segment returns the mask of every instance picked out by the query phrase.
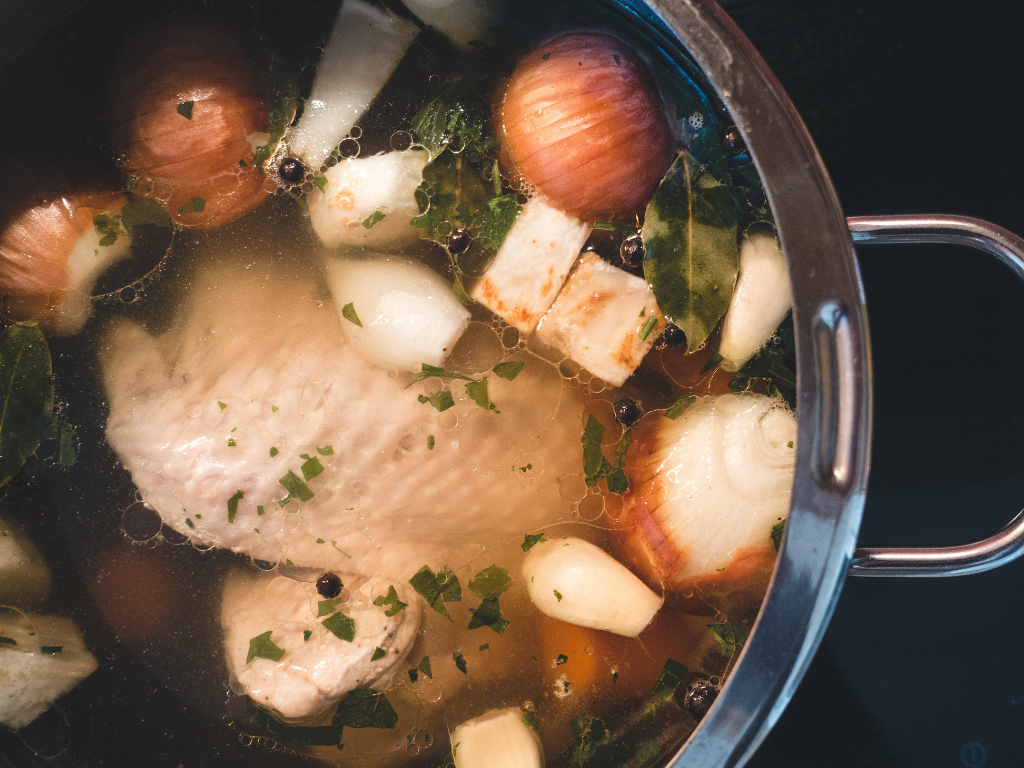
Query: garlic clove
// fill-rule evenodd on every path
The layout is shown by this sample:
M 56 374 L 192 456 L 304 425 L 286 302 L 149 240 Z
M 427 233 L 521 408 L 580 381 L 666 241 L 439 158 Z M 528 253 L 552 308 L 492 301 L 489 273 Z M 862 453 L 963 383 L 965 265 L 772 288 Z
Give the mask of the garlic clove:
M 724 358 L 723 368 L 728 371 L 738 371 L 771 337 L 791 308 L 790 284 L 785 259 L 774 235 L 757 234 L 744 238 L 739 254 L 739 276 L 723 322 L 719 353 Z
M 576 625 L 603 630 L 628 637 L 635 637 L 648 626 L 664 601 L 622 564 L 599 547 L 577 537 L 539 542 L 529 551 L 523 563 L 523 574 L 531 600 L 545 615 Z
M 383 367 L 407 371 L 420 371 L 423 363 L 440 366 L 469 324 L 470 313 L 456 298 L 447 282 L 423 264 L 398 256 L 371 255 L 363 257 L 330 258 L 326 262 L 327 277 L 335 307 L 342 319 L 341 325 L 344 335 L 362 357 Z
M 544 755 L 542 745 L 534 729 L 527 723 L 527 719 L 522 710 L 517 708 L 495 710 L 461 724 L 453 731 L 451 738 L 453 748 L 455 768 L 544 768 Z
M 494 40 L 490 30 L 496 26 L 502 11 L 502 0 L 406 0 L 405 4 L 423 23 L 436 29 L 448 37 L 455 46 L 465 52 L 479 50 L 479 43 L 492 44 Z
M 286 136 L 292 154 L 302 159 L 309 169 L 318 170 L 363 114 L 394 71 L 419 32 L 417 25 L 363 0 L 344 0 L 318 65 L 311 93 L 299 122 Z
M 381 154 L 363 158 L 344 159 L 325 173 L 325 188 L 310 193 L 306 199 L 309 205 L 311 222 L 315 232 L 326 247 L 335 248 L 343 245 L 377 247 L 408 245 L 417 242 L 422 235 L 422 230 L 409 224 L 410 219 L 419 213 L 414 194 L 422 180 L 422 171 L 429 158 L 426 151 L 408 150 Z

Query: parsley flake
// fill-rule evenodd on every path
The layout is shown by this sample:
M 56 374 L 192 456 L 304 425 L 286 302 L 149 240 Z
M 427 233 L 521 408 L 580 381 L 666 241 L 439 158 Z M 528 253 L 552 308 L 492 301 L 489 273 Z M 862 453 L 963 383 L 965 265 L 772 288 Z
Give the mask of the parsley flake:
M 424 656 L 417 668 L 418 671 L 423 674 L 432 679 L 432 673 L 430 661 L 429 656 Z
M 62 653 L 63 647 L 61 646 L 42 646 L 40 650 L 42 654 L 53 655 Z
M 452 657 L 454 661 L 457 668 L 464 674 L 468 674 L 467 669 L 467 663 L 462 653 L 458 651 L 454 652 Z
M 377 224 L 385 218 L 385 213 L 379 210 L 376 210 L 371 214 L 362 222 L 362 226 L 367 229 L 371 229 Z
M 290 469 L 285 476 L 279 479 L 279 483 L 287 490 L 290 498 L 298 498 L 304 502 L 311 500 L 315 495 L 303 481 L 298 478 Z
M 337 609 L 337 605 L 344 601 L 344 599 L 340 597 L 336 598 L 326 599 L 318 601 L 318 608 L 317 617 L 319 618 L 333 614 Z
M 776 550 L 778 550 L 780 546 L 786 523 L 786 519 L 780 519 L 777 523 L 773 525 L 769 537 L 773 543 Z
M 354 620 L 340 611 L 333 614 L 323 621 L 322 625 L 340 639 L 351 642 L 355 639 L 355 625 Z
M 489 644 L 485 643 L 479 646 L 479 651 L 481 652 L 489 649 Z
M 429 396 L 419 395 L 417 399 L 421 403 L 430 403 L 438 412 L 442 412 L 454 406 L 454 400 L 450 391 L 446 390 L 440 390 Z
M 692 390 L 688 390 L 679 398 L 665 411 L 664 416 L 673 420 L 677 419 L 692 405 L 697 401 L 697 397 L 693 394 Z
M 493 565 L 478 573 L 475 578 L 468 583 L 468 587 L 472 593 L 481 598 L 486 599 L 496 598 L 511 587 L 513 580 L 508 571 L 500 566 Z
M 527 534 L 521 547 L 524 552 L 527 552 L 539 542 L 547 540 L 544 533 L 537 534 Z
M 708 625 L 707 626 L 721 646 L 722 653 L 728 657 L 733 656 L 745 643 L 749 637 L 750 627 L 745 623 L 725 623 Z
M 321 193 L 324 193 L 328 182 L 326 176 L 320 176 L 315 178 L 313 182 L 315 186 L 319 189 Z
M 183 102 L 177 106 L 176 110 L 178 114 L 191 121 L 194 105 L 194 101 L 190 101 Z
M 227 445 L 229 447 L 236 447 L 237 444 L 234 438 L 228 438 Z
M 263 505 L 258 505 L 257 508 L 257 514 L 258 516 L 262 516 L 265 514 L 265 510 Z
M 205 198 L 199 197 L 192 197 L 177 209 L 177 214 L 200 213 L 204 212 L 206 203 Z
M 385 657 L 386 653 L 382 648 L 377 646 L 371 656 L 371 661 L 375 661 L 379 659 Z
M 397 723 L 399 717 L 384 694 L 368 689 L 362 688 L 351 691 L 340 703 L 332 719 L 332 725 L 353 728 L 368 728 L 393 729 Z
M 317 451 L 320 455 L 325 456 L 329 456 L 334 454 L 334 448 L 329 444 L 322 447 L 317 447 Z
M 556 598 L 556 599 L 559 603 L 563 598 L 562 594 L 558 591 L 553 589 L 553 593 Z
M 354 307 L 354 303 L 350 302 L 342 308 L 342 317 L 358 327 L 364 327 L 358 316 Z
M 374 605 L 379 607 L 390 606 L 385 612 L 385 616 L 392 617 L 407 607 L 407 604 L 399 600 L 395 587 L 390 584 L 387 594 L 379 596 L 373 601 Z
M 221 401 L 217 401 L 218 407 L 219 405 L 220 410 L 224 410 L 227 406 L 227 404 Z
M 283 657 L 286 651 L 271 641 L 272 631 L 268 631 L 251 639 L 246 661 L 246 665 L 256 658 L 265 658 L 277 662 Z
M 245 497 L 242 490 L 236 490 L 236 493 L 227 501 L 228 519 L 228 523 L 234 523 L 238 508 L 238 502 Z
M 303 632 L 304 642 L 307 642 L 313 633 L 313 630 L 304 630 Z
M 472 381 L 465 385 L 465 390 L 467 394 L 474 402 L 478 406 L 486 410 L 491 410 L 497 413 L 496 404 L 489 400 L 487 377 L 482 377 L 480 380 Z
M 461 601 L 461 587 L 458 577 L 445 567 L 441 572 L 435 574 L 431 567 L 424 565 L 409 582 L 417 593 L 421 595 L 434 610 L 452 621 L 452 619 L 443 603 Z
M 495 598 L 488 598 L 483 600 L 479 608 L 469 608 L 472 618 L 468 626 L 470 630 L 486 626 L 491 628 L 496 634 L 502 634 L 511 623 L 501 616 L 499 600 Z
M 186 525 L 191 529 L 194 530 L 195 526 L 194 524 L 190 518 L 186 518 L 185 521 Z
M 17 641 L 12 638 L 4 636 L 0 636 L 0 644 L 5 644 L 14 646 L 18 646 Z
M 509 381 L 513 381 L 522 371 L 525 366 L 525 362 L 521 361 L 508 361 L 499 363 L 492 368 L 492 371 L 498 376 Z
M 532 730 L 537 730 L 537 722 L 533 716 L 529 713 L 524 713 L 522 717 L 522 721 L 526 726 Z
M 471 382 L 474 381 L 471 377 L 459 373 L 448 371 L 441 367 L 430 365 L 425 363 L 421 363 L 421 372 L 404 388 L 407 389 L 417 383 L 431 378 L 450 379 L 458 379 Z
M 269 453 L 270 457 L 274 457 L 278 455 L 279 454 L 279 450 L 275 447 L 272 446 L 269 451 Z
M 428 450 L 433 450 L 435 446 L 435 436 L 431 434 L 427 438 L 427 446 Z
M 301 471 L 304 479 L 308 481 L 320 475 L 325 469 L 317 457 L 313 457 L 307 457 L 305 461 L 301 466 Z
M 657 705 L 667 704 L 673 697 L 687 675 L 688 667 L 670 658 L 666 662 L 661 674 L 655 683 L 651 695 Z
M 279 720 L 262 708 L 258 708 L 252 720 L 253 725 L 264 730 L 278 739 L 295 744 L 314 746 L 336 746 L 340 748 L 343 728 L 339 726 L 298 726 L 285 723 Z

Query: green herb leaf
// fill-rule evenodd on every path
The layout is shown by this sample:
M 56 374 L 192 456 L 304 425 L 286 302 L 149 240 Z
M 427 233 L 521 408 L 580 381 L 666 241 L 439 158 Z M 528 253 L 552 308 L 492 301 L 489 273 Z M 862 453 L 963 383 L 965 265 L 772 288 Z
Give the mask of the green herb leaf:
M 345 319 L 359 327 L 363 327 L 363 326 L 354 308 L 354 304 L 350 302 L 343 307 L 342 311 L 342 315 Z
M 431 567 L 424 565 L 409 582 L 417 593 L 421 595 L 434 610 L 452 621 L 451 617 L 443 603 L 461 601 L 461 586 L 457 576 L 446 568 L 435 574 Z
M 279 483 L 287 490 L 290 497 L 298 498 L 304 502 L 309 501 L 315 495 L 303 481 L 290 470 L 289 470 L 285 476 L 279 479 Z
M 450 391 L 446 390 L 440 390 L 428 396 L 420 395 L 417 398 L 420 403 L 430 403 L 438 412 L 442 412 L 454 406 L 454 400 Z
M 385 657 L 386 653 L 382 648 L 377 646 L 371 656 L 371 661 L 375 661 L 379 659 Z
M 686 151 L 682 151 L 664 178 L 647 208 L 642 232 L 646 248 L 644 272 L 659 307 L 664 316 L 684 331 L 690 349 L 699 349 L 727 310 L 738 271 L 737 224 L 738 209 L 724 206 L 721 193 L 710 191 L 719 186 Z
M 318 476 L 324 471 L 324 467 L 316 456 L 313 456 L 305 460 L 301 467 L 301 471 L 304 479 L 308 481 Z
M 326 445 L 323 447 L 317 447 L 317 451 L 320 455 L 325 456 L 329 456 L 334 454 L 334 450 L 332 445 Z
M 304 630 L 303 632 L 304 642 L 307 642 L 313 633 L 313 630 Z
M 474 402 L 478 406 L 486 410 L 496 411 L 496 404 L 489 400 L 487 377 L 484 377 L 477 381 L 471 381 L 464 386 L 467 394 Z
M 354 728 L 367 728 L 392 729 L 397 725 L 398 716 L 386 697 L 385 694 L 367 689 L 354 689 L 340 703 L 332 719 L 333 725 Z
M 269 450 L 269 453 L 270 457 L 274 457 L 278 455 L 279 454 L 279 450 L 275 447 L 272 446 Z
M 786 519 L 783 519 L 772 526 L 769 538 L 773 543 L 776 550 L 779 550 L 786 523 Z
M 0 407 L 0 485 L 7 483 L 21 468 L 38 447 L 50 423 L 53 409 L 53 386 L 51 380 L 52 371 L 50 353 L 44 336 L 35 322 L 14 324 L 0 332 L 0 396 L 2 400 Z
M 650 334 L 657 322 L 657 317 L 652 314 L 646 321 L 639 332 L 639 336 L 641 340 L 646 340 Z
M 277 57 L 272 57 L 272 65 L 269 69 L 268 80 L 269 92 L 273 94 L 269 112 L 269 141 L 264 145 L 257 147 L 254 153 L 254 165 L 263 173 L 263 164 L 272 156 L 296 114 L 298 106 L 298 72 L 284 65 Z
M 657 705 L 667 704 L 674 696 L 677 690 L 684 680 L 688 671 L 686 666 L 670 658 L 666 662 L 662 672 L 654 686 L 651 695 Z
M 343 613 L 339 611 L 330 616 L 321 623 L 326 628 L 340 639 L 351 642 L 355 639 L 355 625 L 354 620 Z
M 392 617 L 407 607 L 407 604 L 399 600 L 395 587 L 391 585 L 386 595 L 378 596 L 373 602 L 374 605 L 379 607 L 390 606 L 385 612 L 386 617 Z
M 611 471 L 612 467 L 603 454 L 601 448 L 605 428 L 595 416 L 590 415 L 582 437 L 585 478 L 586 487 L 591 488 L 595 486 Z
M 12 638 L 4 636 L 0 636 L 0 644 L 4 644 L 9 645 L 16 646 L 18 645 L 17 641 Z
M 285 650 L 273 643 L 271 639 L 272 631 L 268 631 L 251 639 L 246 661 L 246 665 L 256 658 L 264 658 L 277 662 L 283 657 Z
M 730 657 L 745 644 L 750 632 L 750 626 L 745 623 L 725 623 L 708 625 L 706 626 L 713 634 L 720 645 L 724 655 Z
M 500 606 L 497 598 L 483 599 L 480 606 L 476 609 L 470 608 L 469 610 L 472 615 L 468 628 L 470 630 L 486 626 L 498 634 L 502 634 L 509 625 L 509 621 L 501 616 Z
M 509 381 L 513 381 L 522 371 L 525 366 L 525 361 L 508 361 L 499 363 L 492 368 L 492 371 L 498 376 Z
M 177 113 L 191 121 L 194 104 L 194 101 L 185 101 L 178 105 L 176 109 Z
M 236 441 L 232 438 L 228 438 L 228 439 L 227 443 L 228 447 L 236 447 L 237 445 Z
M 511 587 L 513 580 L 508 571 L 500 566 L 492 565 L 482 571 L 472 580 L 468 583 L 468 587 L 472 593 L 483 599 L 497 598 Z
M 317 616 L 319 618 L 330 615 L 336 612 L 337 606 L 345 600 L 340 597 L 336 598 L 332 598 L 319 600 L 317 604 L 318 609 Z
M 621 495 L 628 489 L 628 479 L 623 471 L 626 460 L 626 454 L 633 441 L 631 428 L 627 428 L 624 432 L 617 445 L 612 464 L 612 470 L 607 477 L 607 487 L 610 492 Z
M 522 718 L 522 722 L 529 728 L 533 730 L 537 730 L 537 721 L 530 713 L 524 712 Z
M 257 711 L 252 720 L 253 725 L 262 729 L 277 739 L 299 745 L 318 746 L 335 746 L 340 744 L 342 738 L 343 728 L 339 726 L 317 726 L 313 727 L 292 725 L 280 721 L 267 711 L 257 707 Z
M 627 764 L 627 747 L 603 721 L 585 714 L 581 714 L 572 719 L 571 726 L 576 735 L 568 768 L 616 768 Z
M 313 181 L 314 185 L 319 189 L 321 193 L 324 193 L 328 182 L 326 176 L 317 176 Z
M 93 225 L 96 232 L 101 238 L 99 242 L 99 246 L 110 246 L 116 243 L 118 237 L 123 234 L 120 223 L 121 215 L 113 215 L 108 212 L 104 212 L 95 216 L 93 220 Z
M 62 653 L 63 647 L 61 646 L 42 646 L 40 650 L 43 654 L 53 655 Z
M 199 213 L 204 212 L 206 203 L 205 198 L 199 197 L 192 197 L 177 209 L 178 214 Z
M 160 203 L 152 199 L 144 198 L 129 203 L 121 209 L 121 224 L 127 233 L 133 237 L 136 226 L 147 225 L 165 227 L 170 227 L 174 224 L 167 212 Z
M 673 420 L 677 419 L 692 405 L 697 401 L 697 397 L 692 392 L 692 390 L 688 390 L 679 398 L 665 411 L 664 416 Z
M 724 359 L 720 353 L 716 350 L 711 355 L 701 370 L 701 374 L 707 373 L 720 366 Z
M 489 649 L 489 643 L 485 643 L 479 646 L 479 652 L 482 652 Z
M 194 524 L 190 518 L 186 518 L 185 521 L 186 525 L 191 529 L 194 530 L 195 526 Z
M 453 653 L 453 659 L 455 663 L 457 668 L 464 674 L 468 674 L 467 669 L 467 663 L 462 653 L 458 651 Z
M 433 450 L 435 446 L 435 436 L 431 434 L 427 438 L 427 444 L 428 450 Z
M 429 656 L 424 656 L 417 668 L 418 671 L 424 674 L 428 677 L 432 679 L 432 673 L 430 661 Z
M 378 223 L 384 219 L 386 214 L 379 210 L 376 210 L 371 214 L 362 222 L 362 226 L 367 229 L 371 229 Z
M 563 598 L 562 594 L 558 591 L 553 589 L 553 593 L 556 598 L 556 599 L 559 603 Z
M 308 203 L 304 198 L 304 197 L 294 190 L 289 190 L 288 195 L 296 204 L 304 214 L 309 215 L 310 210 Z
M 544 533 L 537 534 L 527 534 L 521 547 L 524 552 L 527 552 L 539 542 L 547 540 Z
M 463 148 L 463 152 L 481 159 L 497 146 L 497 140 L 486 133 L 488 111 L 486 101 L 490 89 L 488 84 L 495 74 L 501 60 L 491 51 L 471 57 L 459 74 L 446 79 L 435 94 L 427 100 L 411 121 L 412 131 L 434 158 L 450 143 Z
M 415 669 L 408 669 L 408 675 L 411 682 L 415 684 L 418 680 L 419 672 Z
M 470 377 L 460 373 L 448 371 L 444 368 L 421 363 L 421 372 L 404 388 L 407 389 L 417 383 L 431 378 L 450 379 L 457 379 L 470 382 L 475 381 Z
M 236 490 L 236 493 L 227 501 L 228 519 L 228 523 L 234 523 L 237 512 L 239 501 L 244 498 L 244 493 L 240 490 Z

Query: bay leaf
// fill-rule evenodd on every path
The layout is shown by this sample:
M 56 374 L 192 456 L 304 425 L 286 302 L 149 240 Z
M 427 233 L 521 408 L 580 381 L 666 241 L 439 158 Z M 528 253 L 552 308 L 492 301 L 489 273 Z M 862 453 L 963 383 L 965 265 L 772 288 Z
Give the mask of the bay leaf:
M 645 247 L 644 272 L 649 285 L 664 316 L 684 331 L 691 351 L 699 349 L 728 309 L 738 270 L 737 223 L 740 204 L 730 190 L 704 171 L 686 151 L 682 151 L 662 181 L 646 211 L 643 232 Z
M 53 406 L 53 394 L 51 358 L 45 338 L 35 322 L 13 324 L 0 334 L 0 430 L 0 485 L 7 483 L 21 468 L 38 447 L 50 423 Z

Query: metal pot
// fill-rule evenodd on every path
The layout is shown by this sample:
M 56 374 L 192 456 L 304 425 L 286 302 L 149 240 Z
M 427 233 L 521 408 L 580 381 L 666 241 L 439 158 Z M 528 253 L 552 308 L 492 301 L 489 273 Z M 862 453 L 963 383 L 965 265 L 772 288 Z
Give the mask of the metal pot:
M 824 166 L 799 115 L 757 52 L 714 0 L 622 0 L 627 13 L 700 67 L 735 121 L 764 181 L 791 273 L 797 346 L 799 447 L 792 507 L 775 573 L 752 634 L 716 704 L 672 761 L 673 766 L 738 766 L 751 757 L 789 701 L 821 639 L 847 574 L 870 576 L 942 576 L 972 573 L 994 568 L 1024 553 L 1024 512 L 989 539 L 957 547 L 922 549 L 855 549 L 867 485 L 871 423 L 871 369 L 866 308 L 853 245 L 914 242 L 964 244 L 998 257 L 1024 279 L 1024 240 L 984 221 L 950 216 L 864 217 L 845 220 Z M 85 0 L 6 0 L 0 8 L 0 69 L 55 21 L 82 5 Z

